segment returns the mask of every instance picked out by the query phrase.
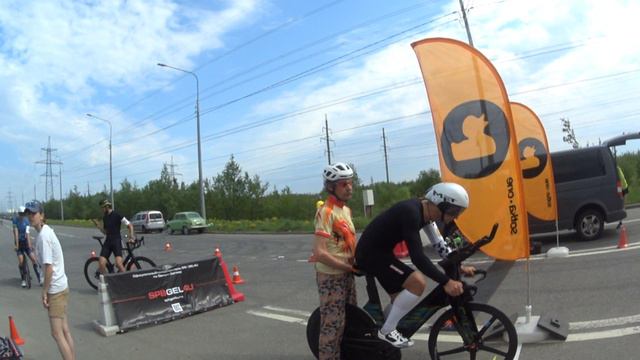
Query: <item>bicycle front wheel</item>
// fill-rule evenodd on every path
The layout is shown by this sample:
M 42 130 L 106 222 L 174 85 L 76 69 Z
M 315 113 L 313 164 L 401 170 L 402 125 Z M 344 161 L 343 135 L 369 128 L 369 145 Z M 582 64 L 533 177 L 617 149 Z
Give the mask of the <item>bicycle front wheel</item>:
M 514 326 L 508 317 L 498 309 L 486 304 L 470 303 L 464 306 L 471 312 L 464 319 L 460 319 L 455 316 L 453 309 L 449 309 L 438 318 L 432 327 L 428 340 L 429 353 L 432 360 L 460 360 L 464 359 L 491 360 L 512 360 L 517 350 L 517 334 Z
M 150 259 L 143 256 L 136 256 L 128 263 L 126 267 L 127 271 L 145 269 L 151 269 L 156 267 L 156 264 L 151 260 Z
M 84 274 L 87 281 L 91 287 L 97 290 L 98 288 L 100 272 L 99 269 L 99 262 L 98 258 L 89 258 L 85 263 L 84 270 Z

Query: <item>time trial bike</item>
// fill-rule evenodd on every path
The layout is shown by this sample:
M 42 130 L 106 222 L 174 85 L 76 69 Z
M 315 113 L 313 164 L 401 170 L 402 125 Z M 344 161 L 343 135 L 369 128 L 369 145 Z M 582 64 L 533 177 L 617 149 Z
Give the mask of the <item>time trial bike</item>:
M 511 320 L 502 312 L 493 306 L 473 302 L 473 297 L 477 291 L 477 285 L 463 283 L 464 292 L 461 296 L 453 297 L 447 295 L 442 285 L 437 286 L 399 322 L 397 329 L 403 336 L 410 338 L 434 315 L 441 309 L 448 307 L 431 326 L 428 341 L 428 349 L 431 359 L 512 360 L 516 354 L 518 341 L 516 330 Z M 372 360 L 401 360 L 401 351 L 377 337 L 377 332 L 384 322 L 385 318 L 374 277 L 366 274 L 366 288 L 369 299 L 363 308 L 347 304 L 345 329 L 341 346 L 341 358 L 351 360 L 365 359 Z M 492 241 L 499 224 L 494 224 L 491 234 L 471 244 L 466 244 L 450 253 L 447 257 L 438 263 L 450 278 L 457 280 L 461 279 L 460 266 L 463 261 L 472 255 L 481 247 Z M 307 341 L 312 352 L 317 359 L 320 324 L 320 312 L 317 308 L 311 315 L 307 323 Z M 475 272 L 484 278 L 486 271 L 478 270 Z
M 133 250 L 138 248 L 144 244 L 144 236 L 131 242 L 126 241 L 126 247 L 122 250 L 127 254 L 123 261 L 123 265 L 127 271 L 142 269 L 150 269 L 156 267 L 156 264 L 149 258 L 142 256 L 135 256 Z M 99 279 L 101 273 L 99 270 L 99 258 L 93 251 L 91 257 L 85 262 L 84 269 L 84 274 L 87 281 L 92 288 L 98 289 Z M 106 271 L 109 273 L 113 273 L 116 269 L 115 265 L 107 257 Z M 98 240 L 102 249 L 103 243 L 103 236 L 93 236 L 93 239 Z

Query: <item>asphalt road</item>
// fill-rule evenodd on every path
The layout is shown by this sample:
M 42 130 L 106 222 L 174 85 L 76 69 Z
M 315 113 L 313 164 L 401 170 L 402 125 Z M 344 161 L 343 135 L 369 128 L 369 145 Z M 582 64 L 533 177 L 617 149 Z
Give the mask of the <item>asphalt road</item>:
M 228 265 L 237 264 L 246 283 L 237 287 L 247 298 L 243 302 L 183 319 L 103 338 L 92 328 L 92 321 L 98 318 L 98 296 L 86 283 L 83 276 L 83 265 L 92 249 L 98 250 L 97 243 L 90 236 L 97 233 L 89 229 L 56 226 L 55 230 L 62 242 L 71 291 L 69 319 L 79 359 L 103 359 L 113 357 L 125 357 L 131 359 L 313 359 L 306 344 L 304 321 L 318 304 L 313 267 L 306 262 L 313 241 L 311 235 L 289 234 L 266 235 L 246 234 L 213 234 L 191 235 L 146 234 L 146 246 L 138 251 L 160 264 L 177 263 L 208 257 L 219 246 Z M 552 341 L 522 345 L 518 359 L 636 359 L 640 329 L 640 209 L 630 209 L 627 221 L 629 248 L 622 250 L 616 248 L 620 236 L 612 226 L 608 226 L 602 239 L 586 243 L 575 241 L 573 234 L 562 234 L 559 244 L 569 247 L 571 256 L 561 259 L 531 258 L 527 275 L 525 260 L 512 263 L 494 262 L 481 256 L 472 259 L 476 266 L 490 269 L 490 273 L 477 298 L 498 307 L 507 314 L 523 314 L 527 299 L 527 284 L 530 279 L 532 314 L 554 314 L 571 325 L 567 342 Z M 58 359 L 57 348 L 50 334 L 46 312 L 40 302 L 40 288 L 21 289 L 9 225 L 5 220 L 0 229 L 0 317 L 8 324 L 7 315 L 13 315 L 20 334 L 27 341 L 23 349 L 27 359 Z M 427 343 L 417 334 L 415 346 L 403 351 L 403 359 L 427 359 Z M 543 244 L 543 252 L 556 245 L 556 237 L 537 237 Z M 359 303 L 365 303 L 364 280 L 358 280 Z M 0 336 L 9 336 L 8 325 L 0 326 Z M 167 240 L 173 244 L 172 252 L 162 251 Z

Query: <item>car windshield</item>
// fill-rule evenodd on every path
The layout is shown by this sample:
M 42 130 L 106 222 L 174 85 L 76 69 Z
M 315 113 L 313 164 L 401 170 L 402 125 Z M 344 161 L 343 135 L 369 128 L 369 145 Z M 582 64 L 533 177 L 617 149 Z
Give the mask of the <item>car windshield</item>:
M 199 219 L 202 217 L 199 214 L 195 213 L 188 213 L 187 216 L 188 218 L 193 219 Z

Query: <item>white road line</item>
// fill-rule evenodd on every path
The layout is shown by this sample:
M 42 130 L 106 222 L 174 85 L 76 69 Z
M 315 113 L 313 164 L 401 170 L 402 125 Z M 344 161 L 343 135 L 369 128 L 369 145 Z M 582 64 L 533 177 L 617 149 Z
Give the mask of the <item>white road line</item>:
M 262 308 L 271 311 L 296 315 L 305 317 L 302 318 L 265 311 L 248 310 L 247 313 L 257 316 L 290 323 L 300 324 L 306 326 L 307 323 L 306 318 L 310 317 L 310 312 L 267 305 Z M 640 326 L 634 326 L 630 327 L 591 332 L 575 333 L 568 335 L 567 342 L 573 342 L 612 338 L 638 334 L 640 334 Z M 638 315 L 589 321 L 575 322 L 569 323 L 570 330 L 582 330 L 631 324 L 640 322 L 640 314 Z M 443 340 L 447 342 L 460 342 L 460 337 L 451 335 L 441 335 Z M 411 339 L 422 341 L 428 341 L 428 334 L 426 333 L 416 333 Z
M 577 330 L 592 329 L 596 328 L 618 326 L 636 323 L 640 322 L 640 315 L 632 315 L 634 316 L 629 316 L 598 320 L 589 321 L 575 322 L 569 323 L 569 330 Z
M 294 317 L 283 315 L 265 312 L 260 311 L 248 310 L 247 313 L 258 316 L 286 322 L 291 323 L 297 323 L 306 326 L 307 323 L 306 320 Z
M 267 305 L 268 306 L 263 306 L 263 309 L 280 312 L 287 313 L 295 315 L 303 316 L 307 318 L 312 314 L 309 312 L 298 310 L 284 308 L 271 306 Z
M 631 335 L 640 334 L 640 326 L 633 326 L 635 327 L 630 327 L 610 330 L 595 332 L 580 333 L 574 334 L 569 334 L 566 341 L 569 342 L 585 341 L 592 340 L 603 339 L 619 337 Z

